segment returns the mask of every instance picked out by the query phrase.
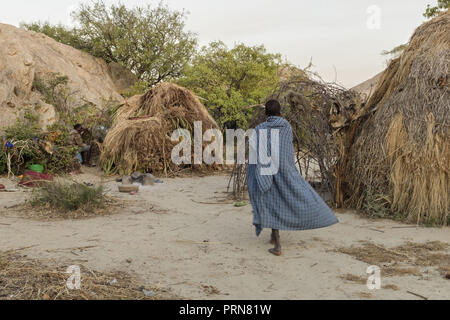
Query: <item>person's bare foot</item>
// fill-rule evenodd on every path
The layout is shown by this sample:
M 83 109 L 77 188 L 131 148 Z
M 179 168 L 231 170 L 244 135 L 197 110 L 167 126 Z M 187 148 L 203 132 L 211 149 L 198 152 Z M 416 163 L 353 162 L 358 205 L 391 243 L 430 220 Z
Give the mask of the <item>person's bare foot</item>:
M 280 256 L 281 254 L 281 246 L 280 241 L 279 230 L 273 229 L 272 228 L 271 241 L 270 241 L 274 246 L 274 248 L 267 250 L 271 253 L 277 256 Z
M 281 256 L 281 250 L 280 250 L 276 248 L 272 248 L 272 249 L 267 250 L 274 255 L 277 256 Z

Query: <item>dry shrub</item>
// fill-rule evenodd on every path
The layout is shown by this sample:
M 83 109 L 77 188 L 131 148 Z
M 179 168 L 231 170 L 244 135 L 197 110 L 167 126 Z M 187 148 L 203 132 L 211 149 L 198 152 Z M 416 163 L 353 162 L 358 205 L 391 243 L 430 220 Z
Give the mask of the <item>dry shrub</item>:
M 367 274 L 365 277 L 357 275 L 349 274 L 344 274 L 346 275 L 341 275 L 340 278 L 346 281 L 364 285 L 368 284 L 367 283 Z M 387 289 L 397 291 L 401 289 L 397 286 L 393 284 L 388 284 L 386 285 L 382 285 L 382 289 Z
M 382 289 L 387 289 L 395 291 L 399 291 L 400 289 L 399 287 L 393 284 L 387 284 L 389 285 L 384 285 L 383 284 Z
M 0 300 L 113 300 L 149 300 L 172 299 L 176 296 L 161 291 L 155 288 L 145 288 L 139 285 L 137 281 L 128 274 L 121 272 L 100 272 L 91 270 L 85 266 L 80 266 L 81 272 L 81 290 L 68 290 L 66 286 L 67 280 L 71 274 L 66 274 L 67 266 L 59 266 L 51 267 L 36 260 L 29 259 L 13 252 L 0 252 Z M 153 290 L 155 295 L 147 298 L 142 289 Z
M 367 283 L 367 279 L 361 276 L 350 274 L 346 274 L 339 277 L 342 279 L 351 282 L 353 282 L 361 284 L 365 284 Z
M 199 102 L 198 98 L 186 89 L 171 83 L 160 83 L 142 95 L 133 97 L 127 100 L 124 106 L 120 108 L 111 130 L 107 134 L 102 150 L 101 161 L 104 168 L 109 172 L 115 171 L 124 174 L 129 174 L 136 170 L 140 170 L 148 172 L 170 174 L 183 168 L 172 163 L 171 158 L 172 149 L 177 143 L 171 142 L 171 135 L 175 129 L 186 129 L 190 131 L 193 138 L 194 122 L 201 121 L 203 133 L 208 129 L 217 128 L 217 125 L 204 106 Z
M 368 113 L 352 126 L 358 127 L 353 144 L 350 149 L 350 159 L 346 173 L 349 183 L 347 204 L 359 209 L 375 206 L 369 202 L 378 202 L 389 209 L 390 214 L 415 223 L 445 225 L 449 224 L 450 202 L 450 118 L 449 113 L 450 97 L 449 82 L 450 50 L 450 11 L 420 26 L 415 32 L 403 53 L 391 63 L 382 76 L 366 107 Z
M 443 278 L 450 280 L 450 265 L 446 265 L 448 266 L 441 266 L 439 269 L 440 273 L 445 277 Z
M 359 292 L 361 293 L 357 293 L 357 296 L 362 299 L 369 299 L 373 298 L 373 295 L 371 293 L 367 292 Z
M 393 263 L 403 261 L 408 258 L 401 253 L 390 250 L 385 248 L 384 246 L 375 244 L 370 242 L 362 242 L 362 246 L 358 247 L 340 248 L 339 247 L 338 252 L 344 253 L 352 256 L 359 260 L 371 265 L 379 265 L 383 263 Z
M 450 255 L 445 253 L 444 253 L 450 246 L 449 244 L 437 241 L 433 241 L 422 244 L 408 242 L 404 245 L 396 247 L 396 250 L 408 255 L 414 257 L 413 263 L 418 266 L 450 266 Z
M 32 207 L 39 212 L 32 212 L 37 215 L 41 214 L 48 218 L 77 218 L 98 215 L 103 215 L 109 205 L 113 203 L 113 200 L 106 196 L 105 191 L 103 186 L 89 186 L 82 183 L 71 181 L 66 181 L 62 181 L 48 182 L 43 184 L 40 188 L 35 189 L 29 202 Z

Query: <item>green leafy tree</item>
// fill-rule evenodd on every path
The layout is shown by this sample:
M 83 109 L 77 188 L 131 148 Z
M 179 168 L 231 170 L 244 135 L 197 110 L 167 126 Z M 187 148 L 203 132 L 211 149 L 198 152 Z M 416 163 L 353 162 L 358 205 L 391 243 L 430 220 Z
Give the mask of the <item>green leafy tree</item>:
M 23 22 L 19 25 L 25 29 L 37 32 L 42 33 L 54 39 L 59 42 L 66 44 L 83 51 L 92 52 L 92 46 L 89 42 L 82 38 L 77 29 L 71 29 L 61 24 L 53 25 L 48 22 L 40 22 L 33 22 L 28 24 Z
M 436 6 L 427 5 L 427 7 L 425 13 L 422 15 L 426 18 L 429 19 L 439 14 L 439 12 L 446 11 L 450 6 L 450 0 L 438 0 Z
M 23 27 L 37 32 L 41 32 L 61 42 L 85 51 L 95 56 L 103 58 L 108 62 L 117 62 L 137 75 L 139 81 L 148 87 L 161 81 L 179 77 L 187 64 L 196 51 L 197 45 L 197 36 L 190 32 L 185 31 L 185 23 L 186 11 L 173 11 L 161 3 L 157 7 L 148 6 L 129 8 L 122 4 L 113 4 L 108 8 L 102 0 L 97 0 L 89 4 L 81 4 L 79 8 L 71 14 L 78 26 L 74 28 L 67 28 L 61 25 L 52 26 L 48 23 L 40 23 L 22 24 Z
M 224 43 L 219 41 L 210 44 L 202 48 L 198 55 L 194 57 L 192 64 L 186 68 L 184 77 L 178 80 L 179 84 L 193 90 L 201 99 L 221 127 L 246 127 L 253 110 L 247 106 L 263 103 L 268 95 L 274 92 L 279 82 L 278 70 L 281 65 L 281 56 L 277 54 L 271 54 L 267 52 L 264 46 L 256 46 L 250 47 L 243 44 L 236 45 L 233 49 L 228 49 Z

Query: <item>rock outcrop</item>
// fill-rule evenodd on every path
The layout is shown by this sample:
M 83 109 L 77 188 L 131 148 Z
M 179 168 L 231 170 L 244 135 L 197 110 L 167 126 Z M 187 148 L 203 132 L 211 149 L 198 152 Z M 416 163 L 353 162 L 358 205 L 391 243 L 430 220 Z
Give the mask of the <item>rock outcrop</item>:
M 130 71 L 119 64 L 115 62 L 108 63 L 108 71 L 119 93 L 124 93 L 138 81 L 138 77 L 136 76 Z
M 38 78 L 44 79 L 51 75 L 56 74 L 69 77 L 68 86 L 74 106 L 88 103 L 93 104 L 101 108 L 107 100 L 114 100 L 120 103 L 124 100 L 119 93 L 106 62 L 74 48 L 60 43 L 45 35 L 0 23 L 0 131 L 13 123 L 20 112 L 21 107 L 32 106 L 39 112 L 43 127 L 55 121 L 57 117 L 54 107 L 46 103 L 43 95 L 33 88 L 34 81 Z
M 355 91 L 363 95 L 366 99 L 370 97 L 373 93 L 378 82 L 381 77 L 383 72 L 381 72 L 369 79 L 352 88 L 351 90 Z

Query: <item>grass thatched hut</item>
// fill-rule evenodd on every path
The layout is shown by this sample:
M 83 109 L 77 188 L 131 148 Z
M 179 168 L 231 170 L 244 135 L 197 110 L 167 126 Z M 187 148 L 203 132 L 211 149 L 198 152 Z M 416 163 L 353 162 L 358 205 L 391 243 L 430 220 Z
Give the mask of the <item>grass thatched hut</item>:
M 450 85 L 449 81 L 450 53 L 450 13 L 446 12 L 420 26 L 413 35 L 403 53 L 391 62 L 382 75 L 374 92 L 365 107 L 365 112 L 360 118 L 353 122 L 347 131 L 348 153 L 342 160 L 337 174 L 342 180 L 342 192 L 347 205 L 365 209 L 380 216 L 392 216 L 418 223 L 448 225 L 450 217 Z
M 123 174 L 129 174 L 137 170 L 155 173 L 171 174 L 182 169 L 171 162 L 171 152 L 176 143 L 171 141 L 171 136 L 173 131 L 181 128 L 189 130 L 193 136 L 194 121 L 202 121 L 202 132 L 212 128 L 217 128 L 217 124 L 208 112 L 206 108 L 193 93 L 186 89 L 171 83 L 160 83 L 152 88 L 145 94 L 132 97 L 119 109 L 115 120 L 105 139 L 102 150 L 101 162 L 104 169 L 109 172 L 117 172 Z

